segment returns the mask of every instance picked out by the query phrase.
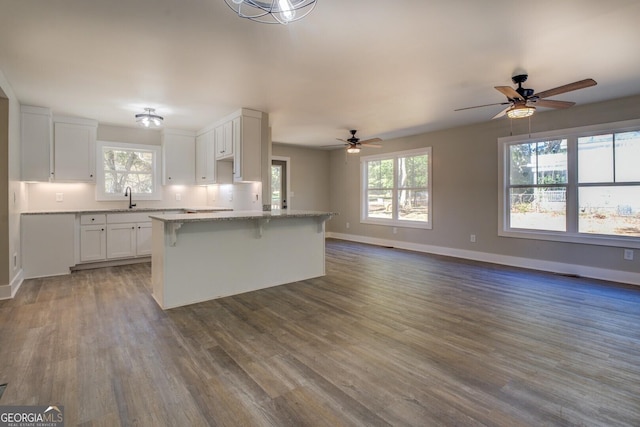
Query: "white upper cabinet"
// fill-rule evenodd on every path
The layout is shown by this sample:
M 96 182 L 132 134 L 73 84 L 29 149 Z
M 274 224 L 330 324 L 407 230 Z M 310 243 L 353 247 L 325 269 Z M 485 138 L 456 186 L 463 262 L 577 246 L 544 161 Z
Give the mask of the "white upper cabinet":
M 215 136 L 215 159 L 219 161 L 216 166 L 216 183 L 262 181 L 263 162 L 268 163 L 265 159 L 268 154 L 269 135 L 268 128 L 268 116 L 264 113 L 243 108 L 228 116 L 209 127 L 202 130 L 201 134 L 212 130 Z M 229 169 L 228 165 L 232 165 L 232 171 L 229 177 L 226 176 Z
M 239 182 L 262 181 L 262 166 L 263 156 L 267 155 L 266 150 L 264 146 L 268 137 L 267 123 L 263 113 L 251 110 L 242 109 L 242 116 L 233 119 L 234 150 L 233 163 L 233 176 L 234 182 Z
M 195 168 L 196 162 L 195 157 L 196 137 L 194 132 L 184 131 L 172 129 L 164 129 L 162 132 L 162 145 L 163 181 L 163 185 L 193 185 L 196 183 L 195 176 Z
M 51 155 L 53 142 L 52 123 L 52 117 L 51 112 L 48 108 L 25 106 L 21 106 L 21 179 L 24 181 L 50 181 L 53 177 L 52 159 Z
M 54 133 L 53 180 L 63 182 L 95 182 L 97 121 L 70 117 L 54 117 Z
M 228 159 L 232 158 L 234 154 L 234 136 L 233 132 L 234 130 L 232 121 L 228 121 L 215 128 L 215 135 L 216 157 L 217 160 Z
M 216 169 L 215 130 L 210 130 L 196 137 L 196 184 L 212 184 L 216 183 Z

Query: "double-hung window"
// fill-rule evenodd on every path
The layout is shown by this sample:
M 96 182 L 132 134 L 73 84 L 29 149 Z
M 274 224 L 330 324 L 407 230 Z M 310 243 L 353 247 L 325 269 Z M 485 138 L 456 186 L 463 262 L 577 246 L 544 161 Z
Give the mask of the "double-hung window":
M 499 209 L 500 221 L 499 235 L 529 238 L 640 248 L 640 121 L 626 122 L 572 129 L 535 135 L 522 139 L 517 137 L 503 138 L 499 140 L 501 170 L 499 175 L 501 196 Z
M 98 200 L 123 200 L 126 187 L 130 187 L 134 198 L 140 200 L 161 200 L 160 171 L 160 146 L 99 141 L 97 145 L 97 186 L 96 191 Z
M 361 222 L 373 224 L 420 228 L 431 228 L 431 147 L 420 149 L 379 155 L 362 157 L 361 162 L 362 187 L 361 196 Z

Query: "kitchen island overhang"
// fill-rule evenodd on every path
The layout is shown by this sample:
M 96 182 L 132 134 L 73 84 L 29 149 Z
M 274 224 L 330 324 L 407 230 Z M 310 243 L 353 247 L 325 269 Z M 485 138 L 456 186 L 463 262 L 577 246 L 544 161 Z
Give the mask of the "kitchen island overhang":
M 227 212 L 192 214 L 152 215 L 152 285 L 153 297 L 162 309 L 167 309 L 279 285 L 295 282 L 325 275 L 325 223 L 336 213 L 313 211 L 274 211 L 268 212 L 234 211 Z

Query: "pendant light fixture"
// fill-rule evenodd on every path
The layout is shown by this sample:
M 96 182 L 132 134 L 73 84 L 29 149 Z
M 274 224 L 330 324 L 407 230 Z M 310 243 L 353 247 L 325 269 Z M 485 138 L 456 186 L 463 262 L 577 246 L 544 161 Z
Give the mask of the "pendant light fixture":
M 154 108 L 145 108 L 145 113 L 135 114 L 136 122 L 141 126 L 147 128 L 158 127 L 162 126 L 163 121 L 163 117 L 156 114 Z
M 272 24 L 286 24 L 303 18 L 309 14 L 316 6 L 317 0 L 225 0 L 226 4 L 237 13 L 239 17 L 249 19 L 258 22 Z

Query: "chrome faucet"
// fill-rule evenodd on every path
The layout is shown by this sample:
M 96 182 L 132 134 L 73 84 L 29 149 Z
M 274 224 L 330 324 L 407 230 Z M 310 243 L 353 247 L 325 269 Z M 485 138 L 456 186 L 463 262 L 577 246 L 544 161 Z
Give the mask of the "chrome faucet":
M 125 192 L 124 196 L 127 197 L 128 195 L 129 199 L 129 209 L 131 209 L 137 205 L 133 203 L 132 202 L 132 191 L 130 186 L 127 186 L 125 190 Z

